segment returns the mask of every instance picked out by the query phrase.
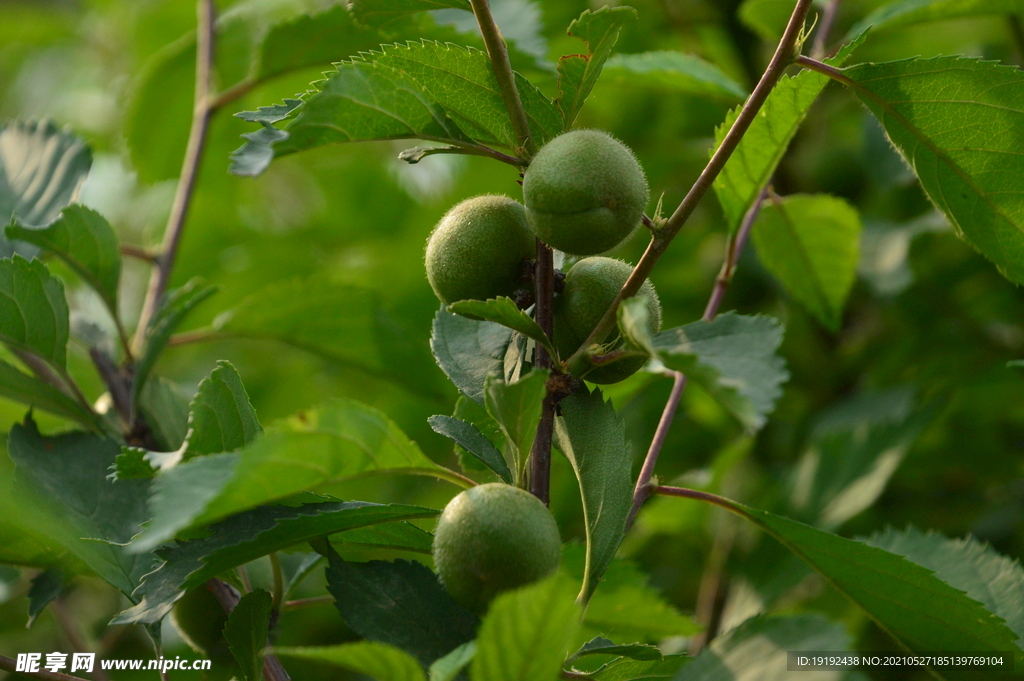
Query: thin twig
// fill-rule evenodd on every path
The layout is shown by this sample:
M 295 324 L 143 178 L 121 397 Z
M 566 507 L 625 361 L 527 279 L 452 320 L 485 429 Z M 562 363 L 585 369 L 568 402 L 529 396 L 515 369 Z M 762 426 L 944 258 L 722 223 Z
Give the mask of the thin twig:
M 636 294 L 676 235 L 692 214 L 737 147 L 785 69 L 792 61 L 812 0 L 798 0 L 774 55 L 756 87 L 744 105 L 730 129 L 702 173 L 672 215 L 659 230 L 604 316 L 581 346 L 567 362 L 569 372 L 576 375 L 583 369 L 587 360 L 587 348 L 607 335 L 615 326 L 618 307 L 621 301 Z
M 213 109 L 210 100 L 213 70 L 216 12 L 213 0 L 198 0 L 198 11 L 196 75 L 193 118 L 180 176 L 171 208 L 161 250 L 158 255 L 136 331 L 133 344 L 136 354 L 140 353 L 148 326 L 166 291 L 172 272 L 195 187 Z
M 142 247 L 125 244 L 120 244 L 119 249 L 121 254 L 130 257 L 154 264 L 158 259 L 156 254 Z
M 556 397 L 552 386 L 549 385 L 542 403 L 542 410 L 536 436 L 529 457 L 529 490 L 547 506 L 549 500 L 551 449 L 553 436 L 554 414 Z M 554 269 L 552 249 L 537 238 L 537 258 L 534 277 L 536 306 L 535 315 L 537 323 L 548 337 L 552 337 L 553 321 Z M 538 343 L 535 352 L 535 363 L 538 368 L 551 370 L 554 361 L 545 348 Z
M 507 47 L 498 27 L 493 18 L 487 0 L 470 0 L 471 5 L 482 35 L 512 127 L 522 152 L 529 160 L 537 150 L 532 137 L 526 113 L 520 98 L 508 54 Z
M 724 571 L 735 540 L 735 528 L 723 521 L 715 534 L 713 542 L 699 586 L 695 610 L 695 621 L 704 629 L 691 639 L 689 651 L 691 656 L 697 655 L 704 646 L 715 637 L 717 628 L 721 624 L 715 622 L 715 615 L 721 592 Z
M 814 42 L 812 47 L 811 54 L 815 59 L 820 59 L 825 56 L 828 43 L 828 39 L 831 29 L 836 17 L 840 0 L 829 0 L 823 11 L 819 26 L 815 36 Z
M 269 554 L 273 577 L 272 611 L 276 613 L 280 611 L 284 598 L 284 580 L 282 568 L 277 551 Z
M 216 111 L 240 98 L 249 92 L 262 82 L 258 79 L 252 78 L 247 78 L 240 81 L 227 89 L 220 92 L 210 98 L 209 105 L 211 112 Z
M 240 600 L 238 592 L 228 584 L 218 579 L 209 579 L 205 585 L 214 595 L 225 612 L 230 615 Z M 278 659 L 273 653 L 267 652 L 264 657 L 263 675 L 266 681 L 290 681 L 290 678 Z
M 702 317 L 704 321 L 712 321 L 716 315 L 727 290 L 735 273 L 739 257 L 743 250 L 758 216 L 762 206 L 768 195 L 768 189 L 765 188 L 745 215 L 737 232 L 729 241 L 727 248 L 726 257 Z
M 287 610 L 298 609 L 323 604 L 333 603 L 336 600 L 331 596 L 322 596 L 286 601 L 283 605 L 283 609 Z
M 83 678 L 42 669 L 35 672 L 17 671 L 17 664 L 15 659 L 0 655 L 0 669 L 12 673 L 16 673 L 29 678 L 40 679 L 51 681 L 88 681 Z
M 716 505 L 742 517 L 749 519 L 749 515 L 730 500 L 712 493 L 680 487 L 658 485 L 653 488 L 653 494 L 686 498 L 697 500 Z
M 801 66 L 810 70 L 815 71 L 824 75 L 843 84 L 851 87 L 855 85 L 854 81 L 837 69 L 824 63 L 806 56 L 801 55 L 796 58 L 795 62 Z
M 91 647 L 87 644 L 78 627 L 65 607 L 62 599 L 58 597 L 51 604 L 51 608 L 60 626 L 72 647 L 77 653 L 94 653 Z M 95 681 L 108 681 L 108 675 L 97 665 L 92 672 Z

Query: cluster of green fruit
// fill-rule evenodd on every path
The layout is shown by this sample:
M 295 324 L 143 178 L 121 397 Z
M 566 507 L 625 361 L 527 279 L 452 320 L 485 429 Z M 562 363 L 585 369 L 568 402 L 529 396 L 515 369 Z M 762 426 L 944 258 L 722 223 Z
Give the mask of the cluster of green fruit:
M 484 300 L 501 296 L 514 297 L 517 290 L 527 287 L 530 260 L 536 255 L 536 239 L 572 256 L 584 256 L 567 271 L 563 289 L 554 301 L 553 343 L 563 361 L 579 349 L 611 304 L 633 269 L 625 262 L 596 255 L 621 244 L 639 224 L 649 197 L 647 180 L 633 153 L 619 141 L 601 131 L 579 130 L 566 133 L 548 142 L 531 161 L 523 180 L 524 205 L 506 196 L 486 195 L 464 200 L 449 211 L 441 220 L 428 240 L 425 259 L 428 279 L 437 297 L 445 304 L 467 299 Z M 637 371 L 644 363 L 643 358 L 626 357 L 590 370 L 585 379 L 595 383 L 616 383 Z M 660 330 L 661 308 L 653 285 L 646 280 L 638 293 L 648 299 L 648 321 L 652 334 Z M 616 330 L 603 340 L 606 352 L 622 346 Z

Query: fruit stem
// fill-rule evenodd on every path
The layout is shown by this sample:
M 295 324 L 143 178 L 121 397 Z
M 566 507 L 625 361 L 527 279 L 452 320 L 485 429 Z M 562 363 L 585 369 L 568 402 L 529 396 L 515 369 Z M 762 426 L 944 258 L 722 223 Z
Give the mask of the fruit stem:
M 636 294 L 676 235 L 689 218 L 723 169 L 784 71 L 793 61 L 812 0 L 797 0 L 788 24 L 773 56 L 756 87 L 745 103 L 729 131 L 707 165 L 682 201 L 654 238 L 606 313 L 577 351 L 566 363 L 571 372 L 586 362 L 586 348 L 604 338 L 615 327 L 618 307 L 621 301 Z
M 173 200 L 161 250 L 155 255 L 153 271 L 132 345 L 135 354 L 140 355 L 148 326 L 162 301 L 170 279 L 194 191 L 212 114 L 214 110 L 211 94 L 216 26 L 216 11 L 213 0 L 199 0 L 197 4 L 198 15 L 195 89 L 193 118 L 180 176 Z
M 529 491 L 540 499 L 547 506 L 549 502 L 550 471 L 555 405 L 557 397 L 552 385 L 549 385 L 542 403 L 542 410 L 537 432 L 529 457 Z M 552 338 L 553 324 L 554 275 L 553 253 L 551 248 L 537 238 L 537 257 L 534 275 L 535 295 L 535 311 L 536 321 L 548 338 Z M 538 368 L 551 370 L 554 364 L 553 359 L 545 348 L 538 343 L 535 352 L 535 363 Z
M 499 87 L 500 92 L 509 115 L 510 121 L 522 152 L 527 160 L 536 153 L 536 146 L 531 134 L 527 117 L 515 81 L 515 76 L 510 63 L 506 44 L 491 13 L 487 0 L 470 0 L 471 5 L 479 26 Z

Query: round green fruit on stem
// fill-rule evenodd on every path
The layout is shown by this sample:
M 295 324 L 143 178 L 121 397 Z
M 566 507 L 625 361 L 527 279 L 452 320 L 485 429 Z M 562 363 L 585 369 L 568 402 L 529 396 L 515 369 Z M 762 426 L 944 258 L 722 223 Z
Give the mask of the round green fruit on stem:
M 511 296 L 519 285 L 524 260 L 536 255 L 536 241 L 527 224 L 525 209 L 521 204 L 505 196 L 483 195 L 466 200 L 453 207 L 440 221 L 427 242 L 425 260 L 428 281 L 438 298 L 445 304 L 467 299 L 484 300 L 500 296 Z
M 555 248 L 574 255 L 593 255 L 613 248 L 623 241 L 639 223 L 649 198 L 648 185 L 642 169 L 632 152 L 620 142 L 606 133 L 595 130 L 578 130 L 565 133 L 548 142 L 532 160 L 525 174 L 523 189 L 530 227 L 540 239 Z
M 184 596 L 176 602 L 171 612 L 171 620 L 183 639 L 195 650 L 212 659 L 233 660 L 222 633 L 228 617 L 214 594 L 203 584 L 186 592 Z
M 562 293 L 554 300 L 554 318 L 553 341 L 561 359 L 565 360 L 579 348 L 607 311 L 634 268 L 622 261 L 604 257 L 589 257 L 579 261 L 567 271 Z M 607 384 L 619 382 L 639 370 L 646 362 L 645 357 L 628 357 L 595 368 L 585 374 L 584 378 L 594 383 Z M 661 306 L 653 284 L 646 279 L 637 295 L 647 298 L 648 328 L 653 335 L 661 329 Z M 616 327 L 600 342 L 604 345 L 615 343 L 607 348 L 608 352 L 622 347 L 625 343 Z
M 502 483 L 488 483 L 465 490 L 450 501 L 439 518 L 433 543 L 433 556 L 441 581 L 455 601 L 466 608 L 479 613 L 485 610 L 492 599 L 501 592 L 532 583 L 554 572 L 560 561 L 561 542 L 557 525 L 551 513 L 541 501 L 527 491 Z

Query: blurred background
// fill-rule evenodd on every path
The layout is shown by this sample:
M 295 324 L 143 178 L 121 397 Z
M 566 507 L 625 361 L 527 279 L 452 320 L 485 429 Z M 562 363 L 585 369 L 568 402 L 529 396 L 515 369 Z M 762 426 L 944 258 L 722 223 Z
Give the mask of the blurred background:
M 830 332 L 780 289 L 748 248 L 722 309 L 774 315 L 787 326 L 781 351 L 792 375 L 766 428 L 749 440 L 735 420 L 696 386 L 689 387 L 658 466 L 661 478 L 709 489 L 856 537 L 908 524 L 957 537 L 971 533 L 1014 558 L 1024 551 L 1024 371 L 1005 364 L 1024 355 L 1024 294 L 950 231 L 871 116 L 851 94 L 832 84 L 815 104 L 774 179 L 778 193 L 823 192 L 843 197 L 859 209 L 864 226 L 859 272 L 838 332 Z M 388 371 L 268 340 L 210 340 L 171 347 L 157 369 L 191 394 L 220 358 L 234 363 L 264 424 L 337 396 L 357 398 L 386 412 L 435 460 L 456 466 L 451 444 L 426 425 L 429 414 L 450 414 L 457 395 L 429 355 L 430 324 L 438 305 L 422 269 L 423 245 L 433 225 L 452 204 L 478 193 L 503 193 L 522 198 L 514 169 L 483 158 L 437 155 L 411 166 L 396 159 L 409 142 L 340 145 L 282 158 L 256 179 L 228 175 L 229 156 L 252 126 L 230 115 L 301 93 L 329 64 L 273 78 L 216 115 L 172 285 L 200 276 L 221 288 L 185 322 L 197 330 L 262 287 L 311 276 L 359 287 L 371 302 Z M 85 138 L 95 157 L 80 199 L 109 218 L 124 243 L 146 247 L 159 244 L 187 136 L 192 99 L 194 3 L 189 0 L 0 0 L 0 121 L 49 118 Z M 845 624 L 860 647 L 894 648 L 861 613 L 755 533 L 686 500 L 659 500 L 646 507 L 622 551 L 679 610 L 726 629 L 759 609 L 822 610 Z M 669 214 L 708 160 L 715 128 L 738 102 L 634 85 L 611 74 L 596 87 L 577 125 L 609 130 L 635 150 Z M 748 90 L 762 72 L 792 1 L 740 12 L 736 0 L 632 0 L 640 21 L 623 29 L 615 51 L 679 50 L 701 56 Z M 699 319 L 721 263 L 726 239 L 722 212 L 709 194 L 651 277 L 663 302 L 666 328 Z M 870 36 L 849 63 L 960 53 L 1020 65 L 1023 46 L 1005 15 L 916 25 Z M 557 56 L 582 51 L 565 27 L 589 5 L 578 0 L 494 0 L 495 13 L 506 35 L 542 61 L 527 74 L 552 98 Z M 68 649 L 52 611 L 26 630 L 25 578 L 15 569 L 0 568 L 0 654 Z M 638 466 L 671 387 L 669 378 L 642 373 L 607 390 L 625 420 Z M 143 635 L 103 628 L 120 604 L 112 591 L 84 579 L 66 597 L 67 607 L 83 615 L 87 638 L 108 637 L 115 657 L 148 657 Z M 380 479 L 334 490 L 341 497 L 443 506 L 455 489 L 420 479 Z M 346 640 L 346 629 L 334 607 L 322 606 L 285 615 L 280 642 L 314 644 Z M 326 0 L 250 0 L 218 3 L 220 12 L 260 24 L 324 8 Z M 577 485 L 565 460 L 556 457 L 551 505 L 568 540 L 583 536 Z M 127 258 L 121 296 L 124 318 L 136 319 L 149 274 L 147 264 Z M 91 400 L 104 391 L 81 343 L 72 342 L 68 362 Z M 831 43 L 885 0 L 842 0 Z M 100 303 L 60 267 L 74 317 L 94 317 Z M 25 415 L 23 406 L 0 398 L 0 434 Z M 634 263 L 647 243 L 640 232 L 612 254 Z M 221 86 L 231 85 L 245 65 L 224 64 Z M 835 480 L 834 489 L 807 495 L 810 479 Z M 39 413 L 43 432 L 64 430 L 69 425 Z M 191 654 L 169 633 L 172 654 Z M 346 315 L 343 302 L 322 314 Z M 0 475 L 11 474 L 6 455 Z

